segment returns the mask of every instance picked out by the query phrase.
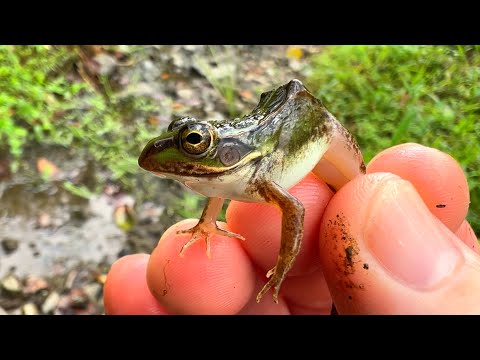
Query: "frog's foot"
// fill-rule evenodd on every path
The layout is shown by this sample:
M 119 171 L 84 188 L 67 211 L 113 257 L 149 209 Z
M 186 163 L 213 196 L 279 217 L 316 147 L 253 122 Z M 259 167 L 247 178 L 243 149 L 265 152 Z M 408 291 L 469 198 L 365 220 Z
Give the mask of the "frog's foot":
M 213 234 L 235 238 L 242 240 L 246 240 L 243 236 L 226 230 L 221 229 L 214 223 L 200 222 L 191 229 L 177 231 L 177 234 L 192 234 L 191 238 L 188 242 L 184 244 L 180 252 L 180 257 L 184 257 L 186 249 L 192 245 L 197 241 L 204 237 L 206 242 L 206 253 L 209 259 L 211 258 L 210 245 L 210 239 Z
M 256 298 L 256 302 L 259 303 L 262 297 L 273 287 L 273 299 L 275 303 L 278 303 L 278 296 L 280 288 L 284 280 L 285 276 L 285 271 L 282 276 L 282 274 L 276 271 L 276 266 L 269 270 L 266 275 L 267 278 L 270 278 L 266 285 L 262 289 L 258 294 Z

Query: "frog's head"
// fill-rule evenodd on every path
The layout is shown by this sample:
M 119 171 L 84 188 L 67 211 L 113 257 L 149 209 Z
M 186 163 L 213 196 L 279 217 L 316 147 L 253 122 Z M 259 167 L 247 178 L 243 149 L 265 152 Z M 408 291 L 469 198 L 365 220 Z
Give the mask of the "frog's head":
M 165 133 L 151 140 L 144 148 L 138 160 L 140 167 L 157 175 L 179 178 L 192 177 L 214 177 L 226 172 L 231 172 L 244 166 L 260 156 L 260 144 L 250 143 L 244 138 L 249 131 L 254 133 L 259 130 L 258 126 L 262 119 L 270 118 L 278 115 L 282 118 L 291 114 L 292 107 L 298 106 L 297 96 L 306 95 L 314 99 L 299 80 L 293 80 L 288 83 L 273 90 L 262 94 L 258 104 L 251 114 L 239 119 L 211 122 L 203 121 L 187 116 L 172 122 Z
M 138 160 L 139 166 L 144 169 L 160 176 L 190 177 L 211 177 L 240 167 L 259 155 L 251 147 L 234 138 L 225 138 L 220 136 L 217 128 L 212 123 L 201 121 L 189 116 L 171 122 L 166 132 L 150 141 L 143 150 Z

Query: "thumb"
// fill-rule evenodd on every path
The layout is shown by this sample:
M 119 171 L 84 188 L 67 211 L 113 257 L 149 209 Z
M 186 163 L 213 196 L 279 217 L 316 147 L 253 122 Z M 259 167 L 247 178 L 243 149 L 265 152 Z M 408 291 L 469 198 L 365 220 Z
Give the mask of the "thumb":
M 354 179 L 333 197 L 325 212 L 322 222 L 320 244 L 321 263 L 333 299 L 340 314 L 449 314 L 480 313 L 480 256 L 473 251 L 431 213 L 411 183 L 392 174 L 374 173 Z

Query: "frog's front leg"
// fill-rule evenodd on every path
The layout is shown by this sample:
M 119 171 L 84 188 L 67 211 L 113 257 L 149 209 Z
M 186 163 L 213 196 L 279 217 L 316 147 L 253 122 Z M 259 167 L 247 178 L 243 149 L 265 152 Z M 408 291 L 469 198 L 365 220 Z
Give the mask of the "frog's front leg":
M 266 277 L 270 279 L 256 297 L 257 304 L 268 291 L 273 286 L 273 300 L 278 304 L 278 296 L 280 288 L 288 272 L 292 267 L 300 250 L 303 236 L 304 220 L 304 208 L 301 202 L 291 195 L 284 189 L 272 181 L 257 181 L 255 185 L 259 194 L 265 201 L 278 207 L 282 212 L 281 246 L 275 267 L 268 271 Z
M 200 220 L 193 228 L 186 230 L 181 230 L 177 231 L 177 234 L 192 234 L 191 240 L 184 244 L 180 252 L 180 257 L 184 257 L 186 249 L 192 245 L 198 240 L 204 237 L 206 242 L 206 253 L 209 258 L 211 257 L 210 250 L 210 237 L 214 234 L 231 237 L 243 240 L 245 240 L 243 236 L 219 228 L 216 223 L 216 220 L 222 208 L 224 202 L 223 198 L 211 197 L 213 198 L 208 198 L 208 202 L 203 210 Z

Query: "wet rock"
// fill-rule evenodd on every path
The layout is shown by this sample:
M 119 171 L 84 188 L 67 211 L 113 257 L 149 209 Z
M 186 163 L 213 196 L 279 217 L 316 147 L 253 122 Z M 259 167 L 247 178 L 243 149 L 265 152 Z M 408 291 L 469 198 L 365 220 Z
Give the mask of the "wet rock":
M 2 279 L 1 284 L 2 289 L 9 293 L 14 294 L 20 293 L 22 290 L 22 286 L 19 280 L 13 275 L 7 275 L 6 277 Z
M 57 307 L 60 301 L 60 295 L 55 291 L 53 291 L 53 292 L 49 294 L 47 298 L 45 300 L 42 306 L 42 313 L 47 314 L 52 313 Z
M 3 250 L 7 255 L 12 253 L 17 250 L 17 249 L 19 245 L 19 241 L 15 239 L 6 237 L 8 238 L 1 239 L 1 245 Z
M 24 294 L 29 295 L 34 294 L 40 291 L 48 288 L 48 282 L 44 279 L 40 277 L 33 275 L 29 275 L 25 281 L 25 285 L 23 289 Z
M 29 303 L 24 304 L 22 307 L 22 313 L 25 315 L 39 315 L 39 313 L 38 309 L 34 303 L 29 302 Z

